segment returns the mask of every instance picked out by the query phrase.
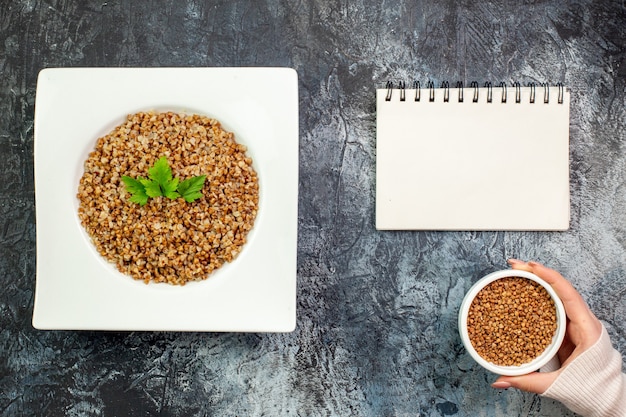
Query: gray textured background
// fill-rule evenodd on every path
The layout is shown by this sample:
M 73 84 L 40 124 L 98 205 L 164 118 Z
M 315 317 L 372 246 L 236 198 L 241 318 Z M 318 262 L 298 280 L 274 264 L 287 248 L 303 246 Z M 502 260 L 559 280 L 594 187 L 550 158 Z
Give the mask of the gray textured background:
M 465 290 L 482 274 L 504 268 L 507 257 L 538 260 L 563 272 L 577 286 L 606 325 L 617 349 L 626 354 L 626 144 L 626 11 L 623 1 L 319 1 L 136 1 L 74 2 L 67 0 L 1 1 L 0 11 L 0 416 L 153 416 L 540 416 L 573 415 L 551 400 L 510 390 L 502 393 L 488 387 L 494 376 L 477 367 L 462 348 L 456 329 L 456 313 Z M 288 334 L 241 334 L 50 332 L 35 331 L 31 326 L 36 258 L 33 162 L 33 117 L 37 71 L 52 66 L 288 66 L 298 70 L 300 102 L 300 169 L 297 330 Z M 564 233 L 481 232 L 377 232 L 374 227 L 375 90 L 388 80 L 425 81 L 562 82 L 572 88 L 571 123 L 572 228 Z M 533 190 L 509 190 L 531 199 Z

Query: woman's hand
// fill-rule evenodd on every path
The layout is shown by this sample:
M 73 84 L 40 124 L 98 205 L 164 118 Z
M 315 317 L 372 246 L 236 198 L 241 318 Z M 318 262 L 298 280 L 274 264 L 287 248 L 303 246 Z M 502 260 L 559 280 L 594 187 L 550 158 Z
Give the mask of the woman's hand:
M 491 385 L 495 388 L 504 389 L 512 387 L 525 391 L 541 394 L 545 392 L 568 364 L 599 340 L 602 332 L 602 325 L 589 308 L 581 296 L 571 284 L 558 272 L 535 262 L 527 262 L 511 259 L 509 263 L 513 269 L 524 270 L 535 274 L 550 284 L 562 301 L 568 318 L 565 339 L 558 352 L 558 358 L 562 367 L 552 372 L 537 372 L 520 376 L 501 376 Z

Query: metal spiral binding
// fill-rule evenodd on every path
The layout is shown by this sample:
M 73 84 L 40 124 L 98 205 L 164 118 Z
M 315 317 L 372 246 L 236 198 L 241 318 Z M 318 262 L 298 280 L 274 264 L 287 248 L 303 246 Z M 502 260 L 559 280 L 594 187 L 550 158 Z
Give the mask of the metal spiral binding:
M 478 92 L 478 82 L 474 81 L 472 81 L 470 85 L 474 90 L 473 99 L 473 101 L 474 103 L 478 102 L 479 97 Z
M 429 100 L 430 102 L 434 102 L 435 97 L 434 84 L 431 80 L 427 83 L 427 87 L 429 90 Z
M 484 86 L 485 87 L 487 88 L 487 101 L 488 103 L 492 103 L 492 86 L 491 82 L 486 82 Z
M 502 90 L 501 101 L 502 103 L 506 103 L 507 101 L 507 90 L 506 83 L 502 82 L 501 81 L 500 86 Z
M 390 101 L 392 97 L 393 86 L 393 82 L 389 81 L 386 84 L 387 92 L 385 100 L 388 101 Z
M 542 83 L 542 85 L 544 88 L 544 103 L 549 103 L 549 88 L 547 83 Z
M 441 88 L 444 89 L 444 94 L 443 101 L 445 102 L 449 102 L 449 82 L 447 81 L 443 81 L 442 84 Z
M 385 101 L 391 101 L 393 94 L 393 90 L 398 89 L 400 94 L 399 101 L 406 101 L 406 85 L 404 81 L 399 82 L 397 88 L 394 85 L 392 81 L 388 81 L 385 86 L 387 90 Z M 447 81 L 443 81 L 440 88 L 443 89 L 443 102 L 450 102 L 450 83 Z M 505 82 L 501 82 L 497 85 L 501 90 L 501 103 L 507 103 L 508 97 L 508 88 Z M 472 102 L 476 103 L 479 99 L 479 85 L 477 81 L 472 81 L 469 88 L 473 89 Z M 429 91 L 428 98 L 430 103 L 435 101 L 435 85 L 433 81 L 428 81 L 426 87 Z M 493 103 L 493 86 L 491 82 L 485 82 L 484 87 L 487 91 L 487 95 L 486 99 L 487 103 Z M 456 81 L 456 88 L 458 92 L 457 102 L 464 102 L 464 86 L 462 81 Z M 515 93 L 515 103 L 521 103 L 521 83 L 516 81 L 512 83 Z M 419 81 L 413 81 L 413 87 L 415 94 L 414 101 L 418 103 L 421 99 L 421 85 Z M 536 97 L 536 85 L 533 81 L 527 84 L 530 89 L 529 103 L 535 103 Z M 555 85 L 558 87 L 558 95 L 557 100 L 558 104 L 563 104 L 564 100 L 564 85 L 560 82 Z M 550 102 L 549 92 L 550 88 L 548 83 L 540 83 L 544 90 L 544 98 L 543 102 L 547 104 Z

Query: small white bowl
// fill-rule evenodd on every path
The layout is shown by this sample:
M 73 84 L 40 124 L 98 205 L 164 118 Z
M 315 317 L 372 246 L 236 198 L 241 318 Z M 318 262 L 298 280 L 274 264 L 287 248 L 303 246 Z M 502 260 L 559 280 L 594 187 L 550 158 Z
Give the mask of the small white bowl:
M 509 269 L 491 273 L 477 281 L 470 289 L 464 297 L 459 313 L 459 330 L 462 341 L 466 349 L 475 361 L 488 370 L 496 374 L 510 376 L 523 375 L 536 371 L 545 365 L 555 356 L 563 341 L 565 335 L 566 325 L 566 314 L 562 302 L 552 287 L 546 282 L 534 274 L 525 271 Z M 471 344 L 467 329 L 467 319 L 470 306 L 479 291 L 492 282 L 507 277 L 520 277 L 535 281 L 544 287 L 553 299 L 556 309 L 557 328 L 551 344 L 544 351 L 544 352 L 532 361 L 518 366 L 500 366 L 487 361 L 479 355 Z

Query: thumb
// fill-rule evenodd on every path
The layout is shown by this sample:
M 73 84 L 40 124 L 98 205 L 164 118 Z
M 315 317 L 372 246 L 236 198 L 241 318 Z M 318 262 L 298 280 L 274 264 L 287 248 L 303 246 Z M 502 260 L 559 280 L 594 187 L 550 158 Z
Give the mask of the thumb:
M 493 388 L 500 389 L 515 388 L 523 391 L 541 394 L 545 392 L 554 381 L 556 378 L 556 372 L 543 373 L 537 372 L 519 376 L 500 376 L 492 385 Z

